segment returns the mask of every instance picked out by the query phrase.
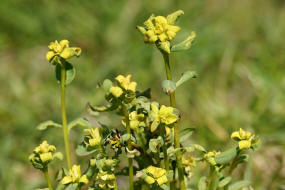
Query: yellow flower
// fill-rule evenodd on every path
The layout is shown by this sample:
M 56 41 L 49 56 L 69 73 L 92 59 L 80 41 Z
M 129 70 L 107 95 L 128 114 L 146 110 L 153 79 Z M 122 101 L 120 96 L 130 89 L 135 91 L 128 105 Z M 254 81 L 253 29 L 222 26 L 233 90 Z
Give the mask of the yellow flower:
M 174 109 L 173 107 L 169 107 L 162 105 L 159 110 L 158 106 L 153 103 L 152 102 L 151 107 L 152 110 L 151 115 L 152 117 L 159 120 L 159 122 L 163 123 L 167 125 L 169 125 L 177 121 L 178 120 L 178 116 L 175 114 L 174 113 Z
M 51 161 L 53 158 L 52 153 L 56 152 L 56 147 L 52 145 L 50 145 L 46 142 L 48 141 L 43 141 L 39 146 L 34 149 L 34 153 L 40 154 L 39 155 L 39 156 L 41 160 L 43 163 Z
M 135 92 L 136 90 L 137 83 L 136 82 L 132 82 L 130 81 L 131 77 L 131 75 L 127 75 L 125 78 L 123 75 L 118 75 L 116 78 L 116 79 L 119 83 L 122 88 L 126 90 L 128 90 L 132 92 Z
M 208 161 L 211 165 L 215 166 L 217 164 L 215 160 L 215 157 L 219 154 L 220 154 L 219 150 L 218 152 L 214 150 L 214 151 L 209 152 L 206 154 L 204 154 L 204 159 Z
M 144 179 L 146 183 L 151 184 L 155 183 L 156 182 L 157 182 L 159 186 L 160 185 L 167 183 L 168 181 L 166 174 L 166 170 L 164 169 L 152 166 L 150 166 L 145 170 L 147 175 Z
M 167 16 L 167 18 L 166 18 L 162 16 L 157 16 L 151 15 L 148 20 L 144 22 L 144 27 L 139 26 L 137 27 L 140 32 L 144 35 L 144 41 L 147 43 L 154 43 L 158 41 L 162 42 L 163 43 L 170 40 L 174 39 L 177 33 L 180 29 L 180 27 L 173 25 L 179 16 L 184 14 L 184 12 L 180 10 L 179 10 Z
M 252 145 L 254 145 L 258 143 L 258 141 L 255 137 L 255 135 L 248 131 L 244 131 L 241 127 L 239 131 L 236 131 L 231 134 L 231 138 L 237 141 L 238 141 L 239 149 L 248 149 L 252 147 Z
M 78 57 L 81 53 L 81 49 L 77 47 L 69 47 L 69 41 L 67 40 L 62 40 L 59 42 L 56 40 L 55 42 L 51 42 L 48 47 L 49 49 L 48 53 L 46 55 L 47 60 L 50 61 L 55 57 L 59 56 L 63 58 L 63 59 L 67 59 L 73 57 L 73 56 L 77 56 Z
M 84 140 L 88 142 L 84 142 L 87 144 L 87 147 L 90 146 L 92 147 L 100 145 L 102 137 L 101 136 L 100 132 L 100 128 L 93 128 L 91 129 L 84 129 L 84 133 L 85 132 L 90 134 L 87 136 L 86 135 L 86 140 Z
M 130 128 L 134 130 L 137 130 L 139 126 L 145 126 L 145 123 L 143 122 L 144 118 L 144 114 L 140 113 L 142 114 L 138 114 L 137 111 L 134 111 L 129 114 Z
M 99 185 L 101 188 L 105 188 L 107 186 L 109 188 L 114 188 L 116 184 L 116 178 L 114 174 L 108 174 L 107 172 L 103 171 L 99 171 L 98 175 L 97 176 L 97 181 Z
M 118 98 L 119 97 L 123 94 L 123 90 L 119 87 L 111 87 L 109 91 L 112 95 Z
M 73 183 L 77 183 L 81 184 L 79 183 L 87 184 L 89 182 L 86 175 L 82 175 L 81 177 L 81 172 L 80 165 L 73 165 L 73 166 L 69 171 L 69 175 L 65 176 L 62 180 L 62 184 L 67 185 L 65 184 Z

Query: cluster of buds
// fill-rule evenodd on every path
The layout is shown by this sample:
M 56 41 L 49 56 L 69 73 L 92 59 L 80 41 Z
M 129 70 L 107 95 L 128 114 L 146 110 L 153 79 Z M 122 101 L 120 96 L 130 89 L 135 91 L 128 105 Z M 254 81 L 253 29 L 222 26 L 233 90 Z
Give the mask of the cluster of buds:
M 236 131 L 231 134 L 231 138 L 237 141 L 238 141 L 238 145 L 240 150 L 245 149 L 253 148 L 254 150 L 258 144 L 258 139 L 255 135 L 248 131 L 244 131 L 241 127 L 239 131 Z
M 148 184 L 151 185 L 155 184 L 160 186 L 169 182 L 168 178 L 167 177 L 167 173 L 165 169 L 152 166 L 150 166 L 137 173 L 137 176 L 142 179 Z
M 185 171 L 188 175 L 190 178 L 190 175 L 191 169 L 195 167 L 196 165 L 195 159 L 190 155 L 183 155 L 182 159 L 182 163 L 185 169 Z
M 81 172 L 80 165 L 73 165 L 71 169 L 69 171 L 68 175 L 67 175 L 63 178 L 61 182 L 62 182 L 63 185 L 66 185 L 71 183 L 73 184 L 77 184 L 79 185 L 84 184 L 88 184 L 89 181 L 86 175 L 82 175 Z
M 56 147 L 47 143 L 47 141 L 43 141 L 39 146 L 34 149 L 32 154 L 29 157 L 29 159 L 34 167 L 37 169 L 41 169 L 42 170 L 46 169 L 47 165 L 54 159 L 54 154 L 56 151 Z
M 65 60 L 70 58 L 76 56 L 78 57 L 81 53 L 81 48 L 75 47 L 69 47 L 69 41 L 67 40 L 62 40 L 59 42 L 56 40 L 55 42 L 51 42 L 48 47 L 49 49 L 48 53 L 46 55 L 46 59 L 53 64 L 61 63 L 60 58 L 66 59 Z

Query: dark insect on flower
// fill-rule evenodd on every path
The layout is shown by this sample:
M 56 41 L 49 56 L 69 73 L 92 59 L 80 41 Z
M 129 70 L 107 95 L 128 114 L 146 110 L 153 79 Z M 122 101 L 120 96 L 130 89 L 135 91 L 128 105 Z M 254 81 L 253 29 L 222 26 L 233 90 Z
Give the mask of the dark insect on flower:
M 117 153 L 115 154 L 120 154 L 121 152 L 121 147 L 122 147 L 120 142 L 121 134 L 119 130 L 115 129 L 113 131 L 112 129 L 110 133 L 105 140 L 105 145 L 110 145 L 112 149 Z

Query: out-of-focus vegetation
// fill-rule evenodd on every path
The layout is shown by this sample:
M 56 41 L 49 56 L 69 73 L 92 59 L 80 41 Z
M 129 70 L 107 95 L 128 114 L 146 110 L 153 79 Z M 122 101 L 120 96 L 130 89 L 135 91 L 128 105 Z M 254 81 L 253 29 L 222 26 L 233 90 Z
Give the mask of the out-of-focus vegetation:
M 71 88 L 68 89 L 67 106 L 69 121 L 85 113 L 85 105 L 87 101 L 98 104 L 103 102 L 101 90 L 96 88 L 97 84 L 106 78 L 111 78 L 119 74 L 132 74 L 134 80 L 139 82 L 139 88 L 153 87 L 153 99 L 161 99 L 166 104 L 169 100 L 158 90 L 165 74 L 162 57 L 156 49 L 145 46 L 140 35 L 134 27 L 140 24 L 152 13 L 164 15 L 178 9 L 183 9 L 185 13 L 184 19 L 179 20 L 179 25 L 185 29 L 178 34 L 177 41 L 184 39 L 188 34 L 183 32 L 193 30 L 198 34 L 195 44 L 188 53 L 178 53 L 171 57 L 171 61 L 175 66 L 175 76 L 186 70 L 196 70 L 200 76 L 178 90 L 177 102 L 184 118 L 181 126 L 197 128 L 191 141 L 198 141 L 209 149 L 223 150 L 228 147 L 229 133 L 241 127 L 255 131 L 256 134 L 260 134 L 262 141 L 261 149 L 253 155 L 253 159 L 246 167 L 246 175 L 251 176 L 255 189 L 283 189 L 285 184 L 285 76 L 285 2 L 281 0 L 245 0 L 233 1 L 221 0 L 189 1 L 159 0 L 155 1 L 125 0 L 84 1 L 72 0 L 68 1 L 32 0 L 2 0 L 0 7 L 0 132 L 0 189 L 18 189 L 29 190 L 39 186 L 45 186 L 40 173 L 33 170 L 27 159 L 35 144 L 46 138 L 52 143 L 63 146 L 59 133 L 52 129 L 47 133 L 34 130 L 38 123 L 50 119 L 60 122 L 59 86 L 56 82 L 53 71 L 45 59 L 48 43 L 55 40 L 68 39 L 76 46 L 82 47 L 83 51 L 81 58 L 74 61 L 77 72 L 77 76 Z M 75 146 L 80 139 L 80 130 L 71 134 Z M 110 117 L 99 118 L 106 123 L 110 123 Z

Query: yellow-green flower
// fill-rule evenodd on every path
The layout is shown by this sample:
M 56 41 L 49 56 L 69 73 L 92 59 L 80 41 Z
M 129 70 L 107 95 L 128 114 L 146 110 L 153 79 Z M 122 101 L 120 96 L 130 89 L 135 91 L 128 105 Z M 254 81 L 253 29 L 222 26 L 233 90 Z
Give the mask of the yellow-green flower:
M 244 131 L 241 127 L 239 131 L 236 131 L 231 134 L 231 138 L 237 141 L 238 141 L 239 149 L 248 149 L 252 147 L 252 145 L 254 145 L 258 143 L 258 141 L 255 137 L 255 135 L 248 131 Z
M 99 171 L 98 176 L 97 174 L 97 179 L 96 181 L 101 188 L 105 188 L 106 187 L 110 188 L 114 188 L 116 184 L 116 178 L 114 174 L 110 174 L 104 171 Z
M 121 96 L 123 94 L 123 90 L 119 87 L 111 87 L 109 90 L 110 93 L 117 98 Z
M 69 171 L 69 175 L 65 176 L 62 180 L 62 184 L 67 185 L 65 184 L 75 183 L 82 184 L 86 184 L 90 181 L 88 180 L 86 175 L 81 175 L 81 172 L 80 165 L 73 165 L 73 166 Z
M 131 75 L 127 75 L 125 78 L 123 75 L 118 75 L 116 78 L 116 79 L 119 83 L 122 88 L 128 91 L 128 90 L 135 93 L 136 92 L 136 88 L 137 84 L 136 82 L 132 82 L 130 81 L 131 77 Z
M 156 104 L 152 103 L 151 106 L 152 111 L 151 112 L 151 116 L 160 122 L 164 124 L 169 125 L 174 123 L 179 119 L 178 115 L 174 113 L 174 109 L 173 107 L 169 107 L 162 105 L 159 110 L 158 106 Z
M 184 167 L 186 172 L 189 173 L 191 168 L 195 167 L 196 165 L 195 161 L 193 157 L 189 155 L 190 156 L 185 156 L 185 154 L 182 158 L 182 163 Z
M 157 182 L 158 185 L 160 185 L 164 184 L 168 182 L 167 174 L 165 169 L 160 168 L 152 166 L 147 167 L 144 171 L 146 175 L 145 177 L 144 175 L 144 178 L 145 182 L 151 185 L 152 184 L 156 182 Z
M 88 133 L 90 135 L 85 136 L 85 140 L 84 141 L 88 148 L 90 145 L 90 147 L 94 147 L 100 145 L 102 137 L 100 132 L 100 128 L 93 128 L 91 129 L 84 129 L 84 132 Z
M 69 47 L 69 41 L 67 40 L 61 40 L 59 43 L 56 39 L 56 41 L 50 43 L 48 47 L 49 49 L 48 53 L 46 55 L 46 59 L 51 62 L 53 59 L 54 58 L 58 57 L 58 56 L 64 59 L 68 59 L 72 57 L 77 56 L 78 57 L 81 53 L 81 48 L 75 47 Z
M 209 152 L 205 154 L 204 155 L 204 159 L 210 163 L 211 165 L 215 166 L 217 164 L 215 160 L 215 157 L 219 154 L 220 154 L 219 150 L 218 152 L 214 150 L 214 151 Z

